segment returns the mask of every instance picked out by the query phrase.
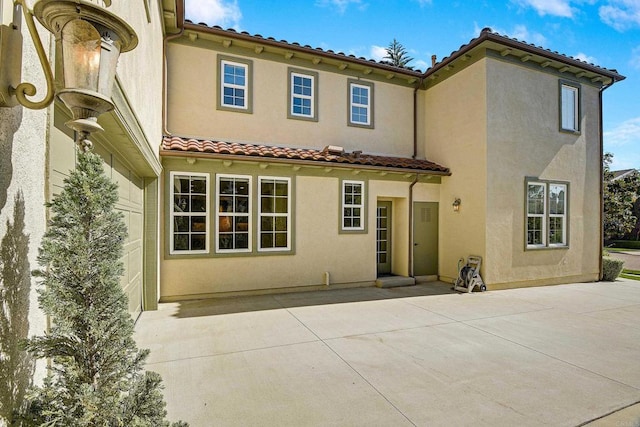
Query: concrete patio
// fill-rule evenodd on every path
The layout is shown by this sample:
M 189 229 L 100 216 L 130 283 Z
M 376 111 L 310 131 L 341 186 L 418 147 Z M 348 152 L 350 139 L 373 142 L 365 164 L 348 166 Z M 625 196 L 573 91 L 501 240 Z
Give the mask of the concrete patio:
M 448 285 L 440 283 L 388 289 L 366 288 L 220 299 L 163 304 L 158 311 L 143 313 L 135 328 L 139 347 L 152 349 L 147 368 L 163 375 L 169 419 L 190 421 L 191 426 L 412 426 L 533 426 L 537 425 L 578 426 L 600 418 L 596 425 L 634 426 L 640 419 L 640 412 L 634 404 L 640 402 L 640 282 L 621 280 L 614 283 L 592 283 L 451 295 Z

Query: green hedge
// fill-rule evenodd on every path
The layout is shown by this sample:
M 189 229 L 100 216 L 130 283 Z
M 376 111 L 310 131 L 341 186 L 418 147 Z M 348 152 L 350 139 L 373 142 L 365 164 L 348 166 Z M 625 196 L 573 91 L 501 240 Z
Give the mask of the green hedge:
M 638 249 L 640 249 L 640 241 L 622 240 L 614 240 L 616 241 L 609 242 L 609 246 L 616 248 Z
M 623 269 L 624 262 L 625 261 L 605 256 L 603 259 L 603 281 L 614 281 L 619 276 Z

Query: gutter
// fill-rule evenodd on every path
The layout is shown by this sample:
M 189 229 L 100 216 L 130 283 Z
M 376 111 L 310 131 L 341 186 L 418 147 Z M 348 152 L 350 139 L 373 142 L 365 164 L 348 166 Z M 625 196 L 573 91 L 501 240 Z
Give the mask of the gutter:
M 162 123 L 162 127 L 163 135 L 173 135 L 167 128 L 168 106 L 168 75 L 167 70 L 168 66 L 167 59 L 167 47 L 169 41 L 179 38 L 184 34 L 185 28 L 184 9 L 185 11 L 185 0 L 176 0 L 176 19 L 179 29 L 179 33 L 168 35 L 163 38 L 163 87 Z
M 413 96 L 413 152 L 412 159 L 416 159 L 417 155 L 418 140 L 417 131 L 417 119 L 418 121 L 417 112 L 417 96 L 418 90 L 422 87 L 424 79 L 425 78 L 421 77 L 416 85 L 414 89 Z
M 599 91 L 599 140 L 600 162 L 600 180 L 599 184 L 600 204 L 600 222 L 599 229 L 600 233 L 599 258 L 599 276 L 598 280 L 601 282 L 604 274 L 603 267 L 604 243 L 604 167 L 603 163 L 604 157 L 604 150 L 603 143 L 604 145 L 603 130 L 603 92 L 614 83 L 610 84 L 606 84 L 601 87 Z

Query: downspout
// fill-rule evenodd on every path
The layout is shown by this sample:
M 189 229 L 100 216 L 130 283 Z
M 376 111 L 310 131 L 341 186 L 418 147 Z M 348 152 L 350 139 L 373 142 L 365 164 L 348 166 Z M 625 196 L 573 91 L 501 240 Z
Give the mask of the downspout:
M 613 81 L 612 83 L 606 84 L 601 87 L 599 91 L 599 139 L 600 161 L 600 213 L 600 227 L 599 264 L 599 281 L 601 281 L 603 277 L 603 263 L 604 239 L 604 167 L 603 163 L 604 157 L 604 150 L 603 143 L 604 145 L 603 130 L 603 92 L 608 88 L 613 85 Z
M 409 188 L 409 206 L 408 210 L 409 212 L 408 216 L 409 220 L 408 227 L 409 233 L 408 246 L 409 250 L 408 255 L 408 277 L 414 277 L 414 273 L 413 269 L 414 265 L 413 252 L 413 248 L 414 244 L 413 240 L 413 188 L 417 183 L 419 179 L 419 175 L 417 173 Z
M 163 136 L 171 135 L 171 132 L 167 128 L 167 122 L 168 108 L 167 104 L 168 100 L 168 74 L 167 70 L 168 66 L 167 55 L 167 50 L 168 42 L 182 36 L 185 30 L 184 13 L 184 0 L 181 0 L 183 6 L 176 6 L 181 8 L 182 13 L 178 13 L 180 10 L 176 10 L 179 29 L 180 30 L 177 34 L 168 35 L 163 38 L 163 94 L 162 117 L 162 128 Z
M 424 79 L 422 76 L 414 89 L 413 96 L 413 153 L 412 158 L 416 160 L 417 154 L 418 139 L 417 132 L 417 123 L 418 119 L 417 114 L 417 94 L 418 90 L 422 87 Z

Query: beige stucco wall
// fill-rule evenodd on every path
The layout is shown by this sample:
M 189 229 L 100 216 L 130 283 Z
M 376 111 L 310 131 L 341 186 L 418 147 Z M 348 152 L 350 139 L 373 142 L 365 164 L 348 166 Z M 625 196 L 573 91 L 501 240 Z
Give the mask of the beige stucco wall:
M 163 99 L 162 95 L 163 39 L 163 32 L 158 0 L 139 0 L 137 1 L 113 1 L 109 10 L 125 20 L 134 29 L 137 34 L 139 42 L 135 50 L 121 55 L 118 63 L 117 74 L 120 83 L 140 126 L 143 130 L 148 143 L 157 157 L 162 136 L 162 109 Z M 145 5 L 148 4 L 148 15 Z
M 283 57 L 266 53 L 256 54 L 250 50 L 232 47 L 226 50 L 219 44 L 198 41 L 199 45 L 171 43 L 168 49 L 169 78 L 168 87 L 168 130 L 177 135 L 298 147 L 322 148 L 327 145 L 337 145 L 349 150 L 361 150 L 367 153 L 381 153 L 405 156 L 411 156 L 413 149 L 413 89 L 385 81 L 374 81 L 374 130 L 347 126 L 347 78 L 360 78 L 364 81 L 373 81 L 361 72 L 351 71 L 340 72 L 336 67 L 319 65 L 314 67 L 313 62 L 294 59 L 287 61 Z M 253 114 L 216 110 L 219 83 L 216 73 L 218 54 L 253 60 Z M 288 66 L 318 72 L 318 123 L 287 118 L 287 102 Z
M 599 190 L 598 89 L 582 81 L 581 102 L 580 135 L 559 131 L 559 79 L 566 77 L 496 59 L 487 60 L 488 110 L 487 172 L 487 236 L 486 255 L 489 260 L 484 271 L 486 281 L 496 285 L 513 285 L 516 281 L 538 284 L 577 280 L 596 280 L 598 275 L 600 203 Z M 569 182 L 569 249 L 525 250 L 525 177 Z
M 424 122 L 424 142 L 421 147 L 428 159 L 447 166 L 452 172 L 451 176 L 442 178 L 440 190 L 439 223 L 440 230 L 439 249 L 439 274 L 444 281 L 457 277 L 457 259 L 473 254 L 485 257 L 486 237 L 485 226 L 487 207 L 487 153 L 486 149 L 487 133 L 487 107 L 486 60 L 483 59 L 458 72 L 449 78 L 430 87 L 425 91 L 420 93 L 420 105 L 424 105 L 419 114 L 419 120 Z M 452 204 L 455 198 L 459 198 L 463 201 L 459 213 L 453 213 Z
M 25 249 L 27 254 L 26 260 L 20 258 L 27 275 L 19 285 L 24 286 L 30 282 L 30 291 L 28 301 L 19 302 L 28 306 L 28 335 L 40 334 L 46 329 L 46 320 L 44 314 L 39 310 L 36 291 L 37 281 L 29 276 L 29 271 L 38 268 L 37 256 L 42 237 L 45 231 L 46 219 L 44 210 L 47 145 L 47 129 L 48 119 L 47 110 L 31 110 L 18 106 L 10 108 L 0 108 L 0 241 L 4 250 L 20 251 Z M 22 26 L 24 35 L 23 52 L 22 81 L 31 82 L 36 86 L 38 93 L 34 99 L 38 100 L 42 98 L 46 85 L 36 53 L 26 31 L 26 23 L 22 22 Z M 1 0 L 0 4 L 3 10 L 2 23 L 6 25 L 12 21 L 11 0 Z M 33 378 L 36 383 L 40 382 L 45 374 L 45 362 L 37 363 Z M 28 244 L 26 248 L 19 248 L 12 244 L 19 235 L 28 236 Z M 40 35 L 46 50 L 49 51 L 51 39 L 48 32 L 40 28 Z M 8 222 L 13 228 L 20 220 L 24 221 L 24 228 L 7 237 Z M 20 217 L 16 198 L 21 195 L 25 216 Z M 8 283 L 0 271 L 1 287 L 15 287 L 19 283 Z M 10 408 L 0 408 L 0 425 L 4 424 L 5 411 Z M 2 265 L 15 265 L 15 261 L 11 259 L 0 259 Z M 3 383 L 0 389 L 2 401 L 8 392 Z M 24 336 L 13 336 L 12 339 L 25 338 Z M 16 378 L 18 383 L 22 378 Z M 3 341 L 9 337 L 2 337 Z
M 285 255 L 261 254 L 220 255 L 214 253 L 214 237 L 210 238 L 210 254 L 198 256 L 190 255 L 171 256 L 168 252 L 168 190 L 165 185 L 163 208 L 163 258 L 161 262 L 161 298 L 167 300 L 229 292 L 261 291 L 288 288 L 323 286 L 326 272 L 330 274 L 331 286 L 361 286 L 372 285 L 376 278 L 376 205 L 379 200 L 393 201 L 393 256 L 392 269 L 395 274 L 407 275 L 408 269 L 408 208 L 409 186 L 412 179 L 397 175 L 387 180 L 381 179 L 379 174 L 371 173 L 352 174 L 348 171 L 326 171 L 316 168 L 302 168 L 294 177 L 291 167 L 270 165 L 264 170 L 256 163 L 237 163 L 224 167 L 221 162 L 199 159 L 192 165 L 179 158 L 164 158 L 165 181 L 170 171 L 210 173 L 210 213 L 215 209 L 215 173 L 248 175 L 291 176 L 294 190 L 292 221 L 293 225 L 294 253 Z M 367 183 L 367 227 L 365 233 L 340 233 L 340 179 L 361 180 Z M 414 188 L 415 201 L 437 201 L 439 196 L 439 183 L 418 183 Z M 215 226 L 215 217 L 212 213 L 209 223 Z

